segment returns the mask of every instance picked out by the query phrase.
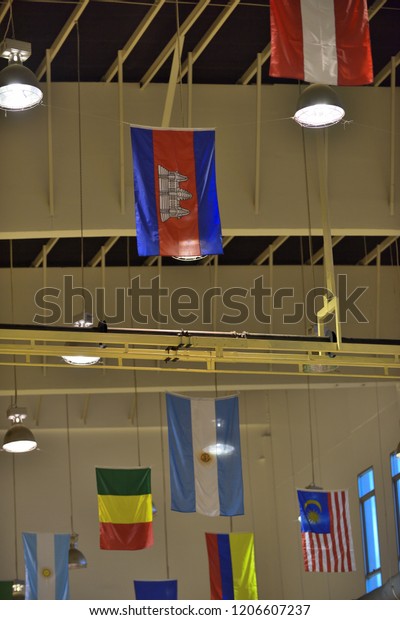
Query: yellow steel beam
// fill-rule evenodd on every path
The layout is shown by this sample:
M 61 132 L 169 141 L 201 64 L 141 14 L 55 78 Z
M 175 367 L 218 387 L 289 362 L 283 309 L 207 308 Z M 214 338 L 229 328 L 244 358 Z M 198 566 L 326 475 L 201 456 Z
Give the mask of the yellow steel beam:
M 140 81 L 141 89 L 145 88 L 151 81 L 156 74 L 169 57 L 174 51 L 177 39 L 178 39 L 178 33 L 176 33 L 170 40 L 145 74 Z M 185 36 L 191 27 L 200 16 L 201 14 L 206 8 L 210 2 L 210 0 L 200 0 L 195 4 L 194 8 L 188 16 L 180 26 L 179 31 L 179 36 Z
M 316 370 L 305 370 L 292 368 L 281 370 L 283 369 L 272 368 L 270 364 L 261 369 L 246 369 L 211 367 L 199 367 L 195 369 L 174 364 L 166 364 L 163 366 L 142 366 L 136 365 L 135 371 L 152 372 L 165 372 L 196 373 L 200 374 L 215 373 L 226 375 L 238 374 L 242 375 L 257 376 L 312 376 L 322 378 L 333 377 L 336 381 L 349 378 L 354 379 L 372 380 L 381 379 L 398 380 L 399 376 L 376 370 L 367 373 L 364 371 L 357 372 L 357 369 L 340 369 L 340 372 L 334 371 L 321 373 Z M 123 365 L 100 364 L 85 367 L 85 371 L 91 369 L 114 370 L 119 370 L 132 372 L 132 365 Z M 11 365 L 18 367 L 43 367 L 43 363 L 14 362 L 11 364 L 5 363 L 0 361 L 0 367 Z M 67 364 L 46 362 L 46 368 L 64 369 L 79 368 Z M 42 393 L 47 393 L 45 389 Z
M 313 366 L 315 371 L 306 374 L 321 374 L 318 369 L 330 369 L 333 375 L 337 367 L 341 377 L 364 377 L 379 376 L 383 378 L 398 378 L 400 374 L 400 342 L 394 341 L 342 342 L 339 350 L 338 344 L 323 338 L 283 337 L 271 336 L 266 338 L 259 334 L 220 333 L 220 335 L 198 332 L 193 335 L 155 330 L 151 332 L 128 330 L 104 333 L 88 330 L 17 329 L 8 326 L 0 328 L 0 366 L 13 365 L 69 368 L 60 359 L 66 355 L 99 355 L 104 362 L 94 367 L 127 370 L 132 370 L 131 360 L 162 363 L 176 370 L 187 372 L 212 372 L 217 371 L 242 374 L 251 372 L 265 374 L 265 366 L 270 366 L 268 374 L 304 374 L 304 366 Z M 152 370 L 153 366 L 144 366 L 141 370 Z M 60 358 L 56 364 L 54 358 Z
M 77 4 L 53 43 L 50 48 L 49 53 L 49 57 L 50 61 L 53 61 L 74 27 L 79 19 L 81 15 L 86 8 L 90 0 L 79 0 Z M 47 65 L 45 56 L 35 73 L 39 81 L 46 72 Z
M 165 3 L 166 0 L 155 0 L 155 1 L 137 27 L 121 51 L 122 55 L 122 62 L 124 62 L 145 33 L 160 10 Z M 116 58 L 102 78 L 102 81 L 107 82 L 111 81 L 118 71 L 118 58 Z
M 320 338 L 309 338 L 302 336 L 280 336 L 257 334 L 245 332 L 193 332 L 174 330 L 150 329 L 111 328 L 105 333 L 91 329 L 66 329 L 62 330 L 43 328 L 15 328 L 11 326 L 0 326 L 0 350 L 5 343 L 11 344 L 15 341 L 24 341 L 35 347 L 45 343 L 49 348 L 58 342 L 62 347 L 66 342 L 83 344 L 88 343 L 96 344 L 100 342 L 108 347 L 113 346 L 123 347 L 127 349 L 131 346 L 146 346 L 162 348 L 178 346 L 182 343 L 190 350 L 197 349 L 243 350 L 288 351 L 296 352 L 313 351 L 323 353 L 339 353 L 336 343 Z M 341 348 L 340 353 L 363 355 L 400 355 L 400 340 L 394 344 L 372 340 L 349 342 L 345 340 Z

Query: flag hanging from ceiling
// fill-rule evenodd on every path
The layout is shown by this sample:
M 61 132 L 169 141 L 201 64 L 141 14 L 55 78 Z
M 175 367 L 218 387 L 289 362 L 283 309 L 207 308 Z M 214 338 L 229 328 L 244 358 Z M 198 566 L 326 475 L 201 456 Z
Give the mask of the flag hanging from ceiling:
M 254 537 L 252 533 L 238 533 L 222 534 L 206 533 L 206 538 L 209 566 L 211 600 L 258 600 L 258 595 L 255 565 L 254 542 Z
M 177 580 L 170 580 L 148 581 L 134 580 L 134 587 L 136 600 L 177 600 L 178 597 Z
M 238 396 L 218 398 L 190 398 L 173 394 L 166 394 L 167 408 L 171 495 L 171 510 L 183 512 L 196 512 L 210 516 L 230 516 L 244 514 L 238 402 Z
M 100 548 L 107 550 L 136 550 L 148 547 L 153 544 L 152 513 L 151 476 L 151 468 L 127 469 L 96 468 L 96 472 L 100 534 Z
M 308 82 L 346 86 L 368 84 L 373 81 L 373 70 L 367 5 L 366 0 L 270 0 L 271 44 L 270 76 L 292 78 Z
M 216 187 L 215 160 L 215 131 L 207 129 L 166 129 L 131 126 L 131 137 L 133 158 L 136 222 L 138 253 L 142 256 L 152 255 L 186 257 L 223 253 L 221 228 Z
M 69 600 L 69 593 L 68 559 L 70 542 L 70 534 L 36 533 L 22 533 L 25 565 L 25 600 Z
M 349 509 L 348 494 L 347 490 L 327 491 L 303 490 L 297 490 L 300 509 L 301 531 L 304 567 L 307 572 L 349 572 L 356 571 Z

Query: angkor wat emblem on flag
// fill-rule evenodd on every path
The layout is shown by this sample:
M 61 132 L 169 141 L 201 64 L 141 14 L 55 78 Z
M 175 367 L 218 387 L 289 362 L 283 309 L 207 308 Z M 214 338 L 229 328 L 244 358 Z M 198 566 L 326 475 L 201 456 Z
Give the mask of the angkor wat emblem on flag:
M 192 194 L 186 190 L 180 187 L 180 182 L 188 180 L 188 177 L 181 174 L 177 171 L 170 171 L 158 164 L 158 175 L 160 199 L 160 213 L 161 221 L 164 222 L 173 217 L 179 219 L 190 214 L 190 210 L 180 207 L 180 201 L 192 198 Z

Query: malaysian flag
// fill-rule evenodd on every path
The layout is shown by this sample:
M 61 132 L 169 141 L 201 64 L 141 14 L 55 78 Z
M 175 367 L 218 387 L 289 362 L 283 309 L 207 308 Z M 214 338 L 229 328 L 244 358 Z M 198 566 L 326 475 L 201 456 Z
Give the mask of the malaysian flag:
M 297 490 L 300 512 L 302 544 L 304 567 L 307 572 L 349 572 L 356 571 L 350 519 L 348 496 L 347 490 L 328 491 L 306 490 Z

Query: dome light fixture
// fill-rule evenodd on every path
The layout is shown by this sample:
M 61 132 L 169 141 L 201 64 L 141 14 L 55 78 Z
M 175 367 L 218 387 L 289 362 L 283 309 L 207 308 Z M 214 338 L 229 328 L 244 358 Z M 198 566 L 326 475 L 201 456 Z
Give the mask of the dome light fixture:
M 25 580 L 15 579 L 12 584 L 12 598 L 15 600 L 24 600 L 25 598 Z
M 79 536 L 74 531 L 70 538 L 70 544 L 68 558 L 68 568 L 70 569 L 87 568 L 87 561 L 83 553 L 77 548 L 77 544 Z
M 0 47 L 0 56 L 4 58 L 8 59 L 8 66 L 3 69 L 0 73 L 0 108 L 6 111 L 22 111 L 35 107 L 42 101 L 43 93 L 39 85 L 39 81 L 33 72 L 22 64 L 31 56 L 31 44 L 27 42 L 10 39 L 6 38 Z
M 100 360 L 100 356 L 74 355 L 67 355 L 61 357 L 67 363 L 72 365 L 81 366 L 87 366 L 97 364 Z M 74 325 L 75 327 L 84 328 L 88 328 L 93 327 L 93 319 L 92 315 L 88 313 L 84 313 L 82 317 L 75 320 Z M 85 345 L 81 345 L 78 343 L 66 343 L 70 346 L 82 346 L 89 347 L 93 346 L 97 348 L 97 345 L 90 343 L 86 343 Z
M 23 420 L 27 417 L 26 408 L 11 405 L 7 411 L 7 418 L 12 421 L 12 426 L 5 434 L 3 442 L 3 450 L 10 453 L 22 453 L 32 451 L 37 448 L 37 443 L 31 430 L 23 424 Z
M 207 255 L 193 255 L 191 256 L 173 256 L 172 258 L 179 261 L 184 262 L 192 262 L 199 261 L 207 257 Z
M 311 84 L 304 89 L 299 98 L 296 112 L 293 118 L 300 126 L 308 128 L 325 128 L 340 122 L 345 115 L 345 111 L 336 93 L 330 86 L 323 84 Z

